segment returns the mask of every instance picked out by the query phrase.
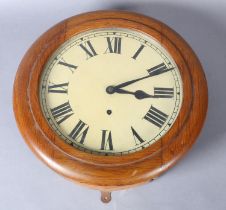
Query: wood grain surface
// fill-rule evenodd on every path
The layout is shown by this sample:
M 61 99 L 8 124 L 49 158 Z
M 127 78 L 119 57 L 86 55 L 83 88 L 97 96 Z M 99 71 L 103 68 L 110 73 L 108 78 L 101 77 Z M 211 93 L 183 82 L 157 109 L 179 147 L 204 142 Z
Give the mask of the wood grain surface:
M 193 51 L 180 35 L 164 24 L 152 18 L 131 12 L 119 11 L 96 11 L 75 16 L 65 20 L 56 25 L 43 34 L 31 47 L 27 52 L 22 61 L 18 69 L 14 84 L 14 95 L 13 99 L 15 115 L 18 127 L 26 142 L 35 154 L 45 163 L 55 171 L 66 178 L 78 183 L 106 192 L 130 187 L 149 182 L 157 177 L 176 163 L 191 147 L 194 143 L 203 125 L 207 111 L 208 97 L 206 80 L 200 63 L 197 57 Z M 103 156 L 95 155 L 83 152 L 65 143 L 51 128 L 43 115 L 39 101 L 39 81 L 44 67 L 47 61 L 52 54 L 60 45 L 73 36 L 82 32 L 98 28 L 107 28 L 115 27 L 126 28 L 142 32 L 152 36 L 156 39 L 166 48 L 173 58 L 178 66 L 182 79 L 184 92 L 181 110 L 175 122 L 169 132 L 157 142 L 141 151 L 126 155 L 120 156 Z

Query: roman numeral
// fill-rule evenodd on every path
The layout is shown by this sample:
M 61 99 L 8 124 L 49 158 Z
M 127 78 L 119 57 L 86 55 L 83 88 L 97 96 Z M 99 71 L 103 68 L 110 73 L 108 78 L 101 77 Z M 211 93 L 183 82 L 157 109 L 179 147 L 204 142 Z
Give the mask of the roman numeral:
M 85 59 L 88 59 L 92 57 L 97 55 L 97 54 L 92 45 L 90 41 L 88 41 L 83 44 L 85 45 L 81 44 L 79 46 L 85 51 L 87 58 Z
M 113 146 L 112 139 L 111 131 L 106 130 L 102 130 L 102 139 L 101 146 L 100 150 L 113 150 Z
M 174 88 L 164 88 L 154 87 L 154 97 L 157 98 L 173 98 L 174 96 Z
M 89 126 L 84 123 L 83 121 L 79 120 L 79 121 L 73 129 L 69 135 L 69 137 L 70 137 L 75 140 L 80 140 L 79 143 L 84 144 L 84 141 L 88 131 L 89 127 Z
M 147 113 L 144 117 L 144 119 L 145 119 L 153 124 L 158 127 L 161 128 L 166 121 L 168 117 L 168 115 L 167 115 L 156 108 L 152 106 L 151 107 Z
M 48 88 L 48 92 L 51 93 L 63 93 L 67 94 L 68 92 L 68 84 L 70 83 L 60 83 L 62 84 L 57 84 L 49 85 Z
M 121 54 L 121 39 L 120 37 L 116 37 L 110 38 L 111 37 L 106 37 L 107 41 L 108 47 L 105 52 L 105 53 L 109 52 L 110 53 L 114 53 Z
M 153 76 L 161 74 L 169 71 L 175 68 L 170 68 L 168 69 L 166 65 L 163 63 L 160 64 L 147 70 L 149 74 L 149 75 Z
M 136 145 L 143 143 L 144 141 L 138 134 L 132 126 L 131 125 L 131 129 L 133 134 L 134 140 Z
M 58 64 L 61 65 L 68 67 L 69 70 L 73 73 L 75 72 L 73 71 L 77 69 L 77 66 L 67 63 L 62 59 L 62 61 L 59 61 Z
M 51 112 L 57 123 L 60 124 L 67 119 L 72 115 L 74 114 L 70 105 L 69 102 L 65 102 L 67 103 L 64 103 L 52 109 L 51 108 Z
M 141 45 L 132 57 L 135 61 L 136 59 L 141 52 L 145 46 L 143 45 Z

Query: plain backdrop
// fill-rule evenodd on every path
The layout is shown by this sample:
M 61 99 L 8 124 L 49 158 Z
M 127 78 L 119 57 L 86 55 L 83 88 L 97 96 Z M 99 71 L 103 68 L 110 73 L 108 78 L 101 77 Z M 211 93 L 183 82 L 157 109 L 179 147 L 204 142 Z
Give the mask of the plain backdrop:
M 168 210 L 226 210 L 226 204 L 226 104 L 226 0 L 154 0 L 139 1 L 125 0 L 24 0 L 0 0 L 0 132 L 1 136 L 0 143 L 0 210 L 88 210 L 93 209 L 120 210 L 124 209 L 135 210 L 151 209 Z M 61 177 L 46 166 L 35 157 L 24 142 L 16 126 L 12 108 L 12 92 L 14 77 L 19 63 L 25 52 L 36 39 L 50 27 L 65 18 L 84 12 L 98 9 L 108 9 L 131 10 L 151 16 L 166 23 L 184 37 L 197 54 L 204 68 L 208 82 L 209 90 L 209 108 L 207 120 L 197 142 L 189 153 L 173 168 L 152 183 L 124 191 L 114 192 L 112 203 L 105 205 L 100 202 L 100 195 L 98 191 L 88 189 L 74 184 Z

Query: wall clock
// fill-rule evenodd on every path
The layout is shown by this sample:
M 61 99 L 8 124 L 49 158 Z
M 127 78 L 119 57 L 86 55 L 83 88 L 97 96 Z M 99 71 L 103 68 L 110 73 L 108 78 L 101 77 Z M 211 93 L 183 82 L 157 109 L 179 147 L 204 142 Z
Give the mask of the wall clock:
M 136 13 L 120 11 L 96 11 L 75 16 L 61 22 L 50 29 L 39 38 L 26 53 L 19 67 L 14 84 L 14 111 L 18 126 L 26 142 L 35 154 L 51 168 L 71 181 L 102 191 L 102 202 L 110 202 L 112 191 L 131 187 L 151 181 L 175 164 L 189 149 L 195 141 L 203 125 L 207 109 L 207 85 L 203 71 L 199 61 L 195 54 L 186 42 L 175 32 L 167 26 L 159 21 Z

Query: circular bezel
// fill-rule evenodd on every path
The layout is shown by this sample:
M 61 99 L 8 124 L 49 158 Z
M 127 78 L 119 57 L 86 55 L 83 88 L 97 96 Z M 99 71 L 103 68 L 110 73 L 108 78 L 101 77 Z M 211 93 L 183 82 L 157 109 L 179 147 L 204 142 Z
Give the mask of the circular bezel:
M 164 24 L 154 19 L 138 14 L 130 12 L 114 11 L 97 11 L 83 14 L 66 19 L 49 30 L 45 33 L 33 44 L 24 57 L 19 67 L 14 85 L 14 110 L 18 126 L 27 143 L 35 153 L 48 165 L 53 169 L 62 175 L 74 181 L 91 186 L 97 189 L 108 189 L 112 190 L 131 186 L 147 182 L 160 174 L 171 166 L 191 147 L 200 131 L 204 121 L 207 109 L 207 86 L 204 74 L 200 63 L 195 54 L 185 41 L 174 31 Z M 178 67 L 181 76 L 183 87 L 183 99 L 180 111 L 176 120 L 169 131 L 159 141 L 140 151 L 121 156 L 103 156 L 87 153 L 79 150 L 67 144 L 55 133 L 46 120 L 41 109 L 39 98 L 39 84 L 43 69 L 50 56 L 66 41 L 71 37 L 89 30 L 101 28 L 113 28 L 115 27 L 124 28 L 141 32 L 151 36 L 158 40 L 161 44 L 171 55 Z
M 155 142 L 160 138 L 167 133 L 172 126 L 168 126 L 169 120 L 173 124 L 180 110 L 180 106 L 183 98 L 183 93 L 181 81 L 181 77 L 179 73 L 178 68 L 169 54 L 164 48 L 161 48 L 160 44 L 153 37 L 149 37 L 143 33 L 136 33 L 133 31 L 123 28 L 115 28 L 103 28 L 91 30 L 72 37 L 65 42 L 53 53 L 45 66 L 39 83 L 40 99 L 41 106 L 45 117 L 48 121 L 53 130 L 67 143 L 83 151 L 94 154 L 101 155 L 110 155 L 114 156 L 118 155 L 126 155 L 130 153 L 136 152 L 144 148 L 149 146 Z M 84 42 L 89 37 L 95 38 L 99 36 L 105 37 L 107 32 L 107 34 L 112 32 L 110 31 L 117 31 L 117 36 L 128 37 L 131 39 L 139 40 L 145 46 L 152 48 L 167 64 L 167 67 L 170 68 L 175 66 L 175 69 L 172 69 L 171 74 L 173 76 L 176 87 L 176 92 L 180 91 L 180 96 L 175 95 L 175 105 L 173 109 L 173 113 L 169 116 L 168 121 L 158 132 L 154 137 L 150 138 L 143 143 L 145 144 L 139 144 L 139 147 L 135 147 L 127 150 L 121 151 L 105 151 L 95 150 L 84 145 L 78 144 L 64 132 L 56 122 L 51 116 L 51 112 L 48 107 L 46 93 L 48 86 L 47 84 L 49 76 L 51 73 L 55 65 L 63 55 L 66 52 L 71 49 L 74 45 L 78 45 Z M 110 86 L 105 91 L 112 87 Z M 77 109 L 76 116 L 78 113 Z M 121 139 L 122 141 L 125 139 Z M 87 144 L 89 146 L 88 141 Z

